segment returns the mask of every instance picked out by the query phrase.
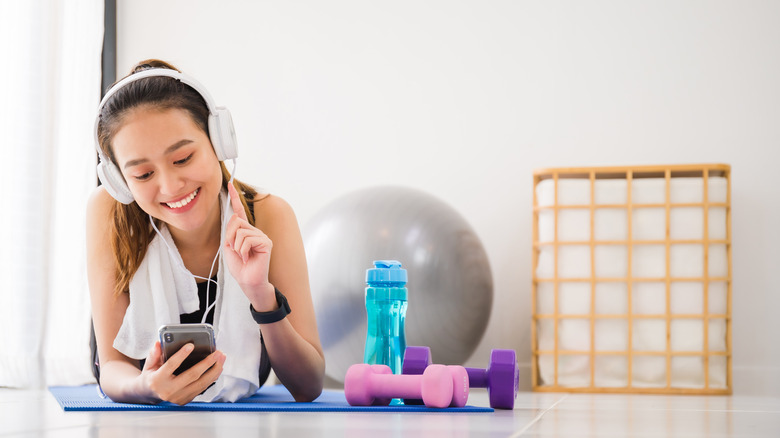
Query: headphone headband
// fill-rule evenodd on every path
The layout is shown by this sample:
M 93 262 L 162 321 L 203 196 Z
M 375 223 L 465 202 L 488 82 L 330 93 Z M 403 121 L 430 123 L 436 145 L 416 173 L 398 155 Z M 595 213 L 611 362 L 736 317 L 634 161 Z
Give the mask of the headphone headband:
M 127 204 L 133 202 L 134 198 L 127 185 L 118 167 L 104 155 L 99 143 L 98 130 L 100 119 L 100 113 L 105 105 L 112 96 L 129 84 L 139 80 L 151 77 L 169 77 L 189 86 L 202 96 L 209 111 L 208 126 L 210 139 L 219 161 L 237 158 L 237 145 L 232 118 L 229 111 L 224 107 L 216 106 L 206 88 L 193 78 L 178 71 L 166 68 L 153 68 L 131 74 L 113 85 L 106 93 L 99 105 L 94 127 L 95 144 L 99 159 L 97 170 L 99 179 L 109 193 L 118 201 Z
M 193 78 L 186 75 L 176 70 L 165 68 L 152 68 L 131 74 L 113 85 L 106 93 L 99 105 L 98 111 L 101 111 L 106 102 L 118 91 L 127 85 L 133 82 L 150 77 L 169 77 L 177 80 L 191 87 L 203 97 L 209 110 L 210 114 L 215 114 L 217 108 L 207 90 L 197 81 Z

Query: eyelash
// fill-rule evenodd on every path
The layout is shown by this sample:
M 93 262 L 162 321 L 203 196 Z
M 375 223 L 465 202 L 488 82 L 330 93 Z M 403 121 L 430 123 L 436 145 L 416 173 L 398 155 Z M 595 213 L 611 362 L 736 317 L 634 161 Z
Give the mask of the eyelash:
M 187 163 L 192 158 L 194 154 L 190 154 L 190 155 L 180 160 L 174 161 L 175 166 L 176 165 L 183 165 Z M 153 172 L 147 172 L 147 173 L 135 177 L 135 179 L 139 180 L 140 181 L 144 181 L 150 178 Z
M 135 179 L 140 181 L 144 181 L 150 178 L 152 173 L 153 172 L 148 172 L 144 174 L 137 176 L 134 177 Z
M 194 154 L 191 154 L 185 158 L 174 162 L 174 164 L 179 165 L 185 164 L 192 158 Z

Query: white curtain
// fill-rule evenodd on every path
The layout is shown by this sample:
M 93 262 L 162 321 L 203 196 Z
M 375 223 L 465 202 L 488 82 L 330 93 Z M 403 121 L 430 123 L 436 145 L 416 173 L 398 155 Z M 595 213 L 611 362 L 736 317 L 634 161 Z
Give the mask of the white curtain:
M 0 328 L 0 386 L 23 388 L 87 383 L 92 381 L 89 350 L 90 312 L 85 263 L 85 206 L 89 193 L 96 184 L 93 127 L 95 111 L 100 98 L 101 62 L 103 30 L 103 0 L 0 0 L 0 144 L 2 154 L 0 178 Z

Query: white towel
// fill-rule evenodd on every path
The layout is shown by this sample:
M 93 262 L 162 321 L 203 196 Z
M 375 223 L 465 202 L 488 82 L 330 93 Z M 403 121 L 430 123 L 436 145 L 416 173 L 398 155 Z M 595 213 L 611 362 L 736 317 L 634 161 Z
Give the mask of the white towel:
M 131 358 L 144 360 L 159 336 L 158 331 L 161 325 L 179 323 L 180 314 L 192 313 L 200 308 L 195 278 L 185 267 L 168 229 L 164 226 L 150 244 L 145 257 L 130 283 L 130 302 L 121 327 L 114 342 L 114 348 Z M 221 291 L 217 296 L 214 324 L 216 347 L 227 356 L 221 376 L 213 386 L 194 400 L 232 402 L 255 393 L 259 386 L 259 371 L 261 352 L 261 334 L 249 311 L 249 301 L 223 261 L 224 257 L 220 257 L 217 282 Z M 224 191 L 219 198 L 223 206 L 222 223 L 234 213 Z M 224 242 L 224 226 L 220 240 Z

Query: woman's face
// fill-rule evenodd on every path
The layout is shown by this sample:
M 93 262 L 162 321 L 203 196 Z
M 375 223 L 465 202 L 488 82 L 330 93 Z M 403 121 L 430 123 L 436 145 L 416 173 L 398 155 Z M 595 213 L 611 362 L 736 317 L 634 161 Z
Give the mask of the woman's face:
M 208 219 L 219 217 L 218 197 L 222 182 L 221 168 L 208 137 L 195 123 L 186 111 L 178 109 L 161 110 L 157 109 L 141 108 L 131 111 L 113 138 L 113 150 L 116 161 L 138 205 L 150 215 L 167 223 L 170 227 L 184 231 L 196 230 L 209 225 Z

